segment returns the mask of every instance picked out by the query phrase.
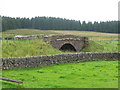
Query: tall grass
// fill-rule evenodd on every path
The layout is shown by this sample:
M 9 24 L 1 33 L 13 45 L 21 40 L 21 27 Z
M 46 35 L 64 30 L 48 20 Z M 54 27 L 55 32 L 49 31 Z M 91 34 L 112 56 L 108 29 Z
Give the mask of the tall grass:
M 53 48 L 52 47 L 52 46 L 45 42 L 41 39 L 34 39 L 32 40 L 19 40 L 21 41 L 17 40 L 19 41 L 9 40 L 4 40 L 2 44 L 3 45 L 2 56 L 5 57 L 22 57 L 26 56 L 24 57 L 29 56 L 33 56 L 48 55 L 52 54 L 61 53 L 59 54 L 64 53 L 60 51 Z
M 41 39 L 34 39 L 30 40 L 17 40 L 19 41 L 15 40 L 17 41 L 13 40 L 4 40 L 2 43 L 2 56 L 5 57 L 21 57 L 34 56 L 49 55 L 57 54 L 70 53 L 75 53 L 73 52 L 63 52 L 55 49 L 49 44 L 45 42 Z M 89 41 L 89 45 L 87 47 L 80 51 L 81 52 L 118 52 L 118 42 L 116 41 Z
M 118 41 L 113 41 L 109 40 L 103 41 L 96 41 L 90 40 L 89 43 L 89 45 L 80 52 L 118 52 L 118 48 L 120 48 L 120 45 L 118 45 Z

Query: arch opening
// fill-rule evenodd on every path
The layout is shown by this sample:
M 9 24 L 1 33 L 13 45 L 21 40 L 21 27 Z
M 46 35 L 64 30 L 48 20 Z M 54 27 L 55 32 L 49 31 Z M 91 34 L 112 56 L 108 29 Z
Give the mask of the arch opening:
M 64 51 L 77 52 L 77 51 L 74 46 L 68 43 L 64 44 L 59 50 Z

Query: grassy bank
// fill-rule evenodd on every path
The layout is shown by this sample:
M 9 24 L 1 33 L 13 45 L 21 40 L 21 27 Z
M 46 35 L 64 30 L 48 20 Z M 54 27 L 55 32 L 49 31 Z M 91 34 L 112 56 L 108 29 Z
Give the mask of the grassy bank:
M 96 32 L 92 32 L 78 31 L 55 31 L 51 30 L 47 31 L 38 30 L 28 29 L 19 29 L 15 30 L 9 30 L 5 32 L 3 32 L 3 37 L 9 37 L 13 36 L 11 37 L 18 35 L 33 35 L 46 34 L 44 35 L 53 34 L 70 34 L 75 35 L 86 36 L 90 38 L 88 39 L 93 39 L 94 37 L 94 40 L 90 40 L 89 43 L 89 44 L 86 48 L 81 51 L 82 52 L 118 52 L 118 47 L 120 47 L 120 45 L 118 45 L 118 41 L 114 41 L 112 40 L 117 40 L 117 34 L 100 33 Z M 41 39 L 34 39 L 32 40 L 18 40 L 20 41 L 6 40 L 2 41 L 2 56 L 5 57 L 16 57 L 33 56 L 50 55 L 56 54 L 71 53 L 69 52 L 62 52 L 53 48 L 52 47 L 52 46 L 45 42 Z
M 53 48 L 52 47 L 52 46 L 47 43 L 46 43 L 41 39 L 33 39 L 31 40 L 20 40 L 16 41 L 12 40 L 7 40 L 3 41 L 2 46 L 3 44 L 2 51 L 2 56 L 5 57 L 17 57 L 36 56 L 46 55 L 50 55 L 58 53 L 61 54 L 65 52 L 62 52 Z
M 17 57 L 32 56 L 50 55 L 57 54 L 71 53 L 75 53 L 73 52 L 64 52 L 54 49 L 52 46 L 45 42 L 41 39 L 34 39 L 30 40 L 20 40 L 16 41 L 12 40 L 6 40 L 2 42 L 2 56 L 5 57 Z M 88 46 L 81 51 L 79 52 L 118 52 L 118 43 L 117 41 L 113 41 L 107 40 L 109 41 L 90 41 Z
M 7 70 L 3 70 L 3 77 L 19 80 L 24 82 L 25 83 L 21 86 L 18 85 L 18 84 L 11 82 L 3 81 L 3 88 L 117 88 L 118 86 L 118 61 L 93 61 L 89 62 L 73 63 L 70 63 L 59 65 L 45 66 L 36 68 L 24 69 Z
M 80 52 L 118 52 L 118 48 L 120 48 L 120 45 L 118 45 L 118 41 L 104 40 L 106 41 L 95 41 L 91 40 L 90 42 L 89 40 L 89 45 Z

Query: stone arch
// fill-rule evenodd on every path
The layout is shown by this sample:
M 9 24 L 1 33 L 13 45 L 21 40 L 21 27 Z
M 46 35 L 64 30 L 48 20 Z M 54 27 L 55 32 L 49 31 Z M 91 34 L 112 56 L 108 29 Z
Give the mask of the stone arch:
M 59 50 L 64 51 L 72 51 L 77 52 L 77 51 L 73 45 L 69 43 L 66 43 L 62 45 Z

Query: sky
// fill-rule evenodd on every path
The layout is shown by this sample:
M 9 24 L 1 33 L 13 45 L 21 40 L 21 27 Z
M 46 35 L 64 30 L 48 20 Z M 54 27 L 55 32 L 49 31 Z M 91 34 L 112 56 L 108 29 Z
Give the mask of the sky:
M 107 21 L 118 20 L 118 4 L 119 0 L 0 0 L 0 15 L 4 16 L 17 17 L 25 17 L 29 18 L 37 16 L 59 17 L 69 19 L 71 19 L 83 21 Z

